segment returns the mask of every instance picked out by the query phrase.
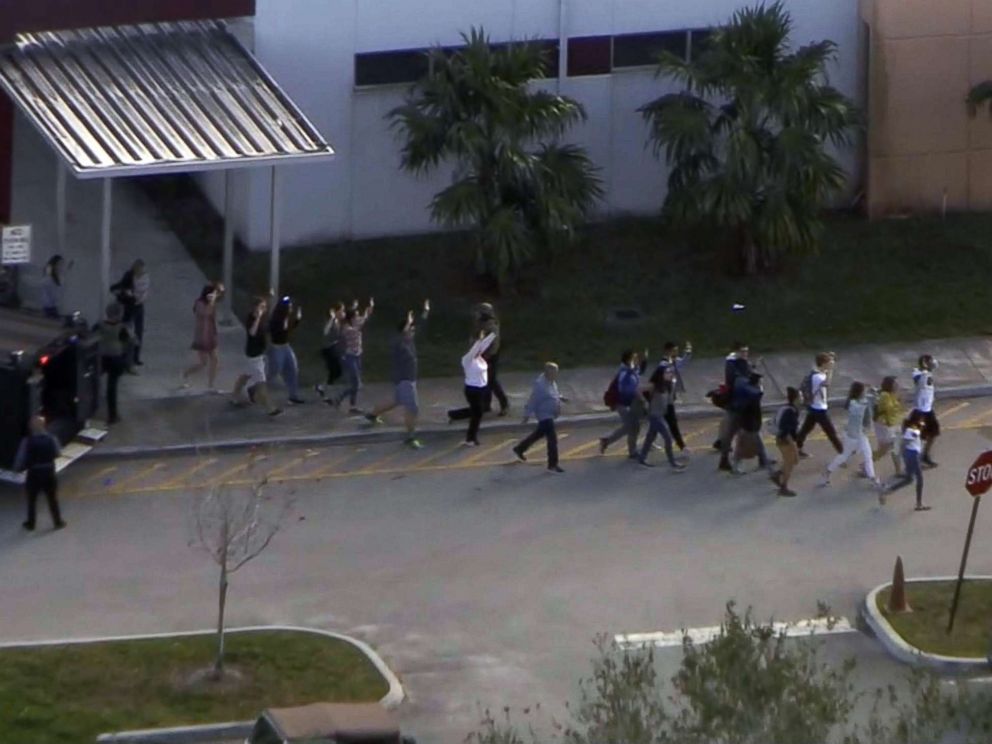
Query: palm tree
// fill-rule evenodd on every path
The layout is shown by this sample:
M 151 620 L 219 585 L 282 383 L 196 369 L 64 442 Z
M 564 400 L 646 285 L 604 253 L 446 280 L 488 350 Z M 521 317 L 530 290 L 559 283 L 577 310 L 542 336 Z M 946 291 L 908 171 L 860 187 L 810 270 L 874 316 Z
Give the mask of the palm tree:
M 401 167 L 416 174 L 427 174 L 447 162 L 454 165 L 453 183 L 433 197 L 430 208 L 433 221 L 444 226 L 473 228 L 478 267 L 501 283 L 514 276 L 524 264 L 542 250 L 546 256 L 571 239 L 576 226 L 602 192 L 594 168 L 583 148 L 558 141 L 572 125 L 585 119 L 584 107 L 570 98 L 528 87 L 530 82 L 543 76 L 545 68 L 542 49 L 534 43 L 512 43 L 493 47 L 482 29 L 463 35 L 465 46 L 453 52 L 437 49 L 430 51 L 430 73 L 414 85 L 405 103 L 387 114 L 404 138 Z
M 650 141 L 656 156 L 664 155 L 671 169 L 663 212 L 677 225 L 711 225 L 723 230 L 737 249 L 742 268 L 749 274 L 774 267 L 783 255 L 815 249 L 822 226 L 819 215 L 825 197 L 841 187 L 846 179 L 840 165 L 825 150 L 825 144 L 847 145 L 858 117 L 854 104 L 826 82 L 826 66 L 836 55 L 836 45 L 826 39 L 791 52 L 788 41 L 793 23 L 780 2 L 737 11 L 728 24 L 715 30 L 698 54 L 690 62 L 666 52 L 660 56 L 658 74 L 676 81 L 685 89 L 654 100 L 639 109 L 650 126 Z

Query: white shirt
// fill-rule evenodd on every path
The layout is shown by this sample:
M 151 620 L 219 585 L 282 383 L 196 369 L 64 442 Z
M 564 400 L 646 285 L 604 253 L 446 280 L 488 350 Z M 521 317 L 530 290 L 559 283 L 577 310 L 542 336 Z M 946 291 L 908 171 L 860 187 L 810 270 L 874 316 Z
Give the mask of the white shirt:
M 496 338 L 495 332 L 490 334 L 475 342 L 468 352 L 462 358 L 462 364 L 466 386 L 478 388 L 485 388 L 488 383 L 488 364 L 482 356 Z
M 916 410 L 927 413 L 932 411 L 934 401 L 935 391 L 932 372 L 928 370 L 914 369 L 913 378 L 916 385 L 915 402 L 914 406 Z
M 903 434 L 903 446 L 905 450 L 909 450 L 917 452 L 922 452 L 922 444 L 920 431 L 908 426 Z
M 828 407 L 827 400 L 828 391 L 827 378 L 827 373 L 816 371 L 811 375 L 812 402 L 810 406 L 812 409 L 825 411 Z

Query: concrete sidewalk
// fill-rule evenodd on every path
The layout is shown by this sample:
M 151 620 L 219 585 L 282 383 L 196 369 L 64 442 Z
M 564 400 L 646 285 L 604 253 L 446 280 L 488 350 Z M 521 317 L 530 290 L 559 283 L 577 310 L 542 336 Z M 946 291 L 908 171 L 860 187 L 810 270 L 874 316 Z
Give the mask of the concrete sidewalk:
M 227 395 L 212 395 L 193 391 L 168 398 L 123 398 L 121 413 L 123 421 L 112 428 L 109 436 L 92 454 L 113 455 L 259 445 L 268 443 L 353 442 L 369 439 L 399 439 L 402 435 L 400 411 L 387 414 L 384 426 L 372 427 L 360 416 L 352 416 L 323 404 L 311 390 L 304 406 L 287 406 L 283 415 L 271 420 L 260 408 L 238 409 L 231 406 Z M 941 362 L 936 374 L 938 398 L 992 395 L 992 338 L 968 338 L 930 341 L 909 345 L 873 345 L 839 350 L 831 398 L 841 402 L 851 382 L 858 379 L 877 386 L 885 374 L 897 375 L 905 393 L 911 385 L 911 372 L 920 353 L 931 353 Z M 564 421 L 613 421 L 616 416 L 602 405 L 602 396 L 615 370 L 614 366 L 562 370 L 560 382 L 561 393 L 569 399 L 564 408 Z M 453 378 L 420 380 L 419 386 L 421 405 L 421 433 L 460 431 L 462 424 L 448 424 L 447 408 L 463 405 L 461 379 Z M 723 379 L 723 358 L 701 358 L 693 361 L 684 370 L 686 389 L 679 408 L 684 418 L 719 414 L 704 396 Z M 797 386 L 813 363 L 809 353 L 785 353 L 766 356 L 757 366 L 765 376 L 766 403 L 771 408 L 783 399 L 786 386 Z M 518 428 L 534 373 L 507 372 L 500 377 L 511 399 L 511 414 L 503 418 L 488 415 L 483 424 L 483 436 L 487 429 Z M 391 397 L 391 384 L 371 383 L 361 392 L 359 406 L 366 409 Z M 281 404 L 285 403 L 285 390 L 273 386 L 272 399 Z

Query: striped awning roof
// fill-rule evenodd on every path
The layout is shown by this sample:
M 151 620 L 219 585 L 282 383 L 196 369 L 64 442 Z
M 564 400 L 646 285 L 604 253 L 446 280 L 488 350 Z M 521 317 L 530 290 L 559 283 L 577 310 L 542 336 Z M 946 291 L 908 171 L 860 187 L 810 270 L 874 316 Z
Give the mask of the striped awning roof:
M 15 43 L 0 50 L 0 84 L 79 178 L 100 178 L 304 162 L 333 156 L 333 150 L 288 96 L 219 20 L 109 27 L 19 35 Z

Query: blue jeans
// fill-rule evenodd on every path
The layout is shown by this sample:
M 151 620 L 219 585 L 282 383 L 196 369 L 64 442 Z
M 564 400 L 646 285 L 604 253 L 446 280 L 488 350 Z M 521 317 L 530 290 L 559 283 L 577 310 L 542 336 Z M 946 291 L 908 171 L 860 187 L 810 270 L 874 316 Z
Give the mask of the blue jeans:
M 669 463 L 673 466 L 677 464 L 674 458 L 673 451 L 673 442 L 670 430 L 663 417 L 658 415 L 649 415 L 649 427 L 639 455 L 640 460 L 646 460 L 652 446 L 658 434 L 662 436 L 667 459 Z
M 298 387 L 299 377 L 298 361 L 293 350 L 289 344 L 271 344 L 268 350 L 269 358 L 269 377 L 281 376 L 286 384 L 289 398 L 294 399 L 299 399 L 299 391 Z
M 915 479 L 916 483 L 916 504 L 922 504 L 923 481 L 923 475 L 921 465 L 921 456 L 919 452 L 906 448 L 903 449 L 904 473 L 902 478 L 890 487 L 892 491 L 906 486 Z
M 358 393 L 362 386 L 362 359 L 361 355 L 345 354 L 341 358 L 342 367 L 347 381 L 347 387 L 341 394 L 338 399 L 339 404 L 348 397 L 351 407 L 356 407 Z

